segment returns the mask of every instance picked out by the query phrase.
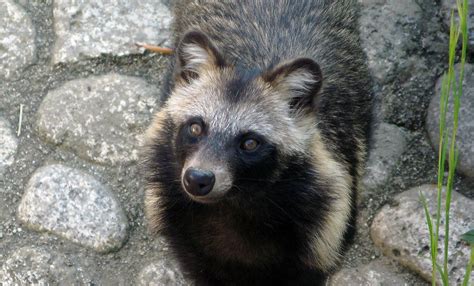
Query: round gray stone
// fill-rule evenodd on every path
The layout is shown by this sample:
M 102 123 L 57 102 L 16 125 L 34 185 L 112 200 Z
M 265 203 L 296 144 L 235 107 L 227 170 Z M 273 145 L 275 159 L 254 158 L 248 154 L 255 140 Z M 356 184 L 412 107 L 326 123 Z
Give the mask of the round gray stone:
M 45 249 L 38 249 L 30 247 L 25 247 L 15 250 L 4 262 L 0 269 L 0 285 L 45 285 L 88 285 L 91 281 L 89 273 L 85 272 L 82 265 L 75 259 L 71 260 L 61 254 Z
M 429 246 L 429 233 L 422 204 L 419 197 L 420 191 L 424 194 L 428 203 L 431 215 L 435 214 L 437 190 L 435 185 L 424 185 L 406 191 L 396 196 L 393 204 L 384 206 L 374 218 L 371 228 L 371 236 L 376 246 L 380 248 L 384 254 L 393 258 L 403 265 L 418 273 L 427 280 L 431 281 L 431 260 Z M 470 253 L 469 246 L 460 240 L 461 235 L 474 227 L 474 219 L 472 215 L 474 208 L 474 201 L 453 191 L 451 204 L 450 237 L 450 243 L 448 251 L 450 284 L 455 285 L 461 284 Z M 439 239 L 439 262 L 442 266 L 443 248 L 443 239 Z M 442 220 L 440 228 L 440 237 L 444 238 L 444 221 Z M 472 275 L 470 284 L 474 283 L 474 279 Z
M 463 95 L 461 99 L 461 104 L 460 108 L 458 132 L 456 142 L 459 152 L 459 158 L 457 170 L 467 176 L 474 178 L 474 92 L 474 65 L 465 64 L 465 75 L 463 87 Z M 433 147 L 437 150 L 439 149 L 439 122 L 440 108 L 439 104 L 441 95 L 441 86 L 442 78 L 440 78 L 436 85 L 436 94 L 432 99 L 429 108 L 426 123 L 426 127 Z M 450 96 L 450 101 L 448 105 L 447 117 L 448 134 L 451 135 L 453 116 L 453 103 L 452 96 Z M 458 70 L 461 66 L 456 64 L 455 69 Z
M 74 242 L 94 249 L 99 252 L 106 252 L 119 249 L 126 239 L 128 222 L 120 205 L 109 188 L 103 185 L 93 177 L 81 171 L 61 165 L 56 164 L 43 167 L 37 170 L 30 179 L 18 209 L 18 217 L 23 224 L 34 230 L 52 232 Z
M 372 146 L 366 168 L 366 172 L 363 178 L 363 182 L 366 188 L 373 189 L 384 183 L 388 178 L 391 170 L 396 164 L 398 159 L 406 149 L 409 133 L 403 129 L 394 125 L 382 123 L 375 129 L 373 137 L 374 142 Z
M 330 280 L 329 286 L 358 286 L 362 285 L 379 286 L 406 286 L 411 285 L 404 278 L 403 276 L 398 273 L 393 271 L 393 267 L 383 260 L 385 259 L 373 260 L 368 264 L 353 268 L 345 268 L 336 273 Z
M 170 259 L 162 259 L 150 264 L 143 269 L 140 273 L 138 277 L 137 285 L 144 286 L 174 285 L 179 286 L 184 286 L 193 285 L 188 281 L 186 280 L 175 262 Z
M 447 36 L 442 31 L 442 24 L 437 16 L 439 12 L 437 5 L 433 5 L 433 0 L 359 0 L 361 8 L 359 23 L 362 46 L 367 55 L 368 68 L 374 80 L 373 92 L 376 106 L 374 115 L 382 121 L 394 124 L 415 131 L 423 129 L 426 111 L 431 95 L 429 91 L 435 79 L 440 72 L 444 59 L 440 56 L 446 52 L 447 46 Z
M 411 73 L 416 62 L 423 61 L 417 57 L 415 58 L 410 58 L 409 51 L 417 48 L 418 44 L 416 39 L 407 35 L 413 34 L 417 28 L 417 23 L 423 20 L 422 10 L 419 4 L 415 1 L 367 0 L 361 0 L 362 7 L 362 11 L 360 19 L 360 29 L 362 45 L 367 55 L 368 65 L 370 71 L 375 80 L 381 84 L 385 84 L 393 80 L 402 74 Z
M 35 58 L 35 52 L 36 48 L 35 43 L 35 31 L 30 18 L 24 10 L 17 4 L 13 1 L 7 0 L 0 0 L 0 79 L 9 79 L 17 77 L 22 69 L 33 62 Z
M 168 7 L 162 3 L 162 0 L 140 1 L 135 0 L 131 1 L 120 0 L 112 3 L 106 0 L 86 0 L 82 1 L 64 0 L 55 0 L 53 9 L 54 17 L 54 27 L 56 35 L 56 40 L 53 52 L 53 63 L 75 61 L 83 58 L 96 57 L 102 54 L 124 55 L 141 52 L 135 45 L 136 42 L 144 42 L 154 44 L 160 44 L 168 39 L 170 35 L 171 16 Z
M 4 173 L 7 167 L 11 165 L 14 161 L 14 157 L 16 153 L 18 145 L 18 141 L 14 134 L 8 121 L 1 117 L 0 118 L 0 176 Z
M 456 4 L 456 0 L 441 0 L 441 9 L 444 23 L 449 28 L 451 21 L 451 12 L 454 11 L 455 19 L 457 21 L 459 21 Z M 474 0 L 468 0 L 469 5 L 468 20 L 468 36 L 469 48 L 471 52 L 474 52 Z
M 40 106 L 36 123 L 40 136 L 50 142 L 72 150 L 81 157 L 98 163 L 116 165 L 114 164 L 132 162 L 138 159 L 139 140 L 151 118 L 158 96 L 158 89 L 138 78 L 113 74 L 101 76 L 94 76 L 87 78 L 70 81 L 57 89 L 49 92 Z

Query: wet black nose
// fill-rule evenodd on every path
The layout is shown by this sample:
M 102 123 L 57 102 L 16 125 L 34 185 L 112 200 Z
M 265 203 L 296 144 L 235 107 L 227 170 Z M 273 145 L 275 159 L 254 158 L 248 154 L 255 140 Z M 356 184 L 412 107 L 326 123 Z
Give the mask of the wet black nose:
M 204 196 L 208 194 L 212 189 L 214 185 L 215 181 L 215 176 L 212 172 L 204 170 L 193 168 L 188 168 L 184 175 L 184 184 L 186 191 L 195 196 Z

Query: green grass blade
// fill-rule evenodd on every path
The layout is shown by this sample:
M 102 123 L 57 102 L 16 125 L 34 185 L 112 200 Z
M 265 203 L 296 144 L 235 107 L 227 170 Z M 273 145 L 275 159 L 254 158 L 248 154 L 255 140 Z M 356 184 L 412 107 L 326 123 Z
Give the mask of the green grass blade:
M 440 276 L 442 280 L 442 282 L 444 286 L 448 286 L 449 284 L 449 282 L 447 272 L 444 272 L 442 268 L 439 264 L 436 264 L 436 267 L 438 271 L 440 274 Z
M 436 261 L 437 253 L 437 242 L 437 238 L 433 230 L 433 225 L 431 215 L 430 215 L 426 198 L 422 192 L 420 190 L 419 194 L 420 200 L 422 203 L 424 210 L 427 225 L 428 225 L 429 234 L 430 238 L 430 252 L 432 264 L 432 285 L 435 286 L 436 284 L 436 267 L 435 267 L 437 263 Z
M 465 286 L 469 286 L 468 284 L 470 280 L 470 276 L 472 271 L 472 267 L 474 262 L 474 246 L 472 243 L 471 245 L 470 258 L 468 264 L 466 268 L 466 272 L 464 277 L 462 285 Z M 473 231 L 472 229 L 471 231 Z
M 459 153 L 456 147 L 456 140 L 459 118 L 459 112 L 461 104 L 461 98 L 463 91 L 464 70 L 467 41 L 467 17 L 466 8 L 468 7 L 465 0 L 462 4 L 460 0 L 457 1 L 458 14 L 460 18 L 460 24 L 456 26 L 452 17 L 451 21 L 451 32 L 455 33 L 450 44 L 457 45 L 460 35 L 462 35 L 462 40 L 461 63 L 457 82 L 454 73 L 451 74 L 450 79 L 452 82 L 454 107 L 453 114 L 453 127 L 450 138 L 449 159 L 449 166 L 448 181 L 446 189 L 445 216 L 445 226 L 444 249 L 443 269 L 444 273 L 448 273 L 449 239 L 450 213 L 451 200 L 454 181 L 454 177 L 457 164 L 458 163 Z M 452 60 L 451 55 L 455 53 L 455 45 L 450 48 L 450 60 Z
M 426 222 L 428 226 L 430 237 L 433 237 L 434 234 L 433 229 L 432 219 L 428 209 L 426 198 L 422 192 L 420 191 L 419 195 L 424 209 L 425 214 Z M 432 244 L 432 241 L 431 242 Z
M 444 178 L 446 147 L 446 137 L 445 133 L 446 117 L 446 111 L 448 102 L 447 98 L 449 93 L 448 88 L 449 84 L 449 80 L 448 74 L 444 74 L 442 81 L 442 86 L 440 104 L 440 119 L 439 134 L 438 167 L 438 191 L 442 190 Z M 440 197 L 438 197 L 438 206 L 440 209 Z

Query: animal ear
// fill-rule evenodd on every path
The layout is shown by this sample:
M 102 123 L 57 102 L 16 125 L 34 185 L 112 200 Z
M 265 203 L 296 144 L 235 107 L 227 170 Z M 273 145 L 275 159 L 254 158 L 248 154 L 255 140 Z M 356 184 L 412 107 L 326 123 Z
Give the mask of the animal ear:
M 226 65 L 222 56 L 216 47 L 212 42 L 207 35 L 200 31 L 194 30 L 186 33 L 181 40 L 177 49 L 177 78 L 189 82 L 193 79 L 198 78 L 203 69 L 207 67 L 223 67 Z
M 323 79 L 320 67 L 315 61 L 309 58 L 298 58 L 289 62 L 281 64 L 263 74 L 263 79 L 282 94 L 284 95 L 289 102 L 291 109 L 300 110 L 312 107 L 313 102 L 321 88 Z

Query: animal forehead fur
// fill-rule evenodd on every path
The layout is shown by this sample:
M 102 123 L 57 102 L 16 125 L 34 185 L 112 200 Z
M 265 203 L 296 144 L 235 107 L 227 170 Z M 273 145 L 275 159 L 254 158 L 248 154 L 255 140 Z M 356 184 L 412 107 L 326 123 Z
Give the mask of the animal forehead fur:
M 259 77 L 240 83 L 246 85 L 245 94 L 238 95 L 241 100 L 232 100 L 228 94 L 234 90 L 227 88 L 229 83 L 235 79 L 235 75 L 230 67 L 225 69 L 213 70 L 204 72 L 190 84 L 178 84 L 174 90 L 166 107 L 173 120 L 178 125 L 193 117 L 202 117 L 208 126 L 210 133 L 217 132 L 233 136 L 238 134 L 252 131 L 264 136 L 273 143 L 284 147 L 289 152 L 300 152 L 305 150 L 305 145 L 309 139 L 308 128 L 293 116 L 291 116 L 288 101 L 284 100 L 284 91 L 274 90 Z

